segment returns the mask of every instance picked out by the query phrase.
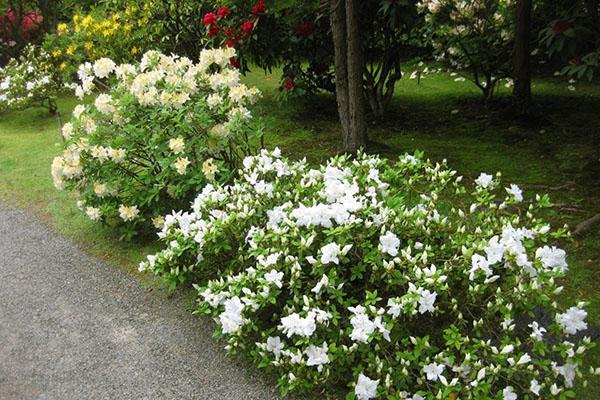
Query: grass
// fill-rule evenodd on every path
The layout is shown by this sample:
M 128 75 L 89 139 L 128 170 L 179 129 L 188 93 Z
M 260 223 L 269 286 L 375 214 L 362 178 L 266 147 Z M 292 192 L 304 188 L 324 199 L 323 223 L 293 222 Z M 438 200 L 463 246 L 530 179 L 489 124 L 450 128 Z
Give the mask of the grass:
M 537 117 L 519 121 L 503 110 L 502 103 L 507 101 L 509 90 L 501 86 L 498 95 L 499 106 L 489 109 L 481 106 L 478 89 L 468 82 L 456 82 L 445 73 L 426 76 L 418 85 L 414 79 L 400 82 L 389 114 L 383 120 L 373 121 L 369 126 L 370 149 L 389 157 L 419 149 L 432 159 L 448 159 L 450 166 L 471 179 L 481 172 L 502 171 L 504 181 L 520 184 L 528 197 L 537 192 L 549 192 L 558 206 L 551 216 L 554 225 L 574 224 L 600 211 L 600 86 L 578 84 L 576 93 L 568 91 L 565 81 L 550 79 L 534 80 L 534 91 Z M 59 233 L 76 242 L 88 252 L 132 273 L 141 257 L 158 247 L 155 243 L 119 242 L 113 232 L 89 221 L 76 209 L 72 194 L 57 191 L 53 188 L 49 171 L 52 158 L 61 150 L 56 120 L 47 116 L 42 109 L 0 114 L 0 201 L 34 211 Z M 274 98 L 279 76 L 277 70 L 272 76 L 259 72 L 250 73 L 245 80 L 261 89 L 264 95 L 254 112 L 264 119 L 268 147 L 278 146 L 293 158 L 305 157 L 312 162 L 319 162 L 338 152 L 340 143 L 335 101 L 331 95 L 320 95 L 286 104 L 278 103 Z M 568 245 L 570 270 L 564 282 L 566 289 L 562 299 L 567 302 L 583 299 L 591 302 L 588 321 L 600 327 L 600 234 L 597 230 L 584 239 Z M 580 399 L 600 399 L 600 381 L 595 377 L 589 388 L 581 391 Z M 59 100 L 59 108 L 63 116 L 69 115 L 76 102 L 70 96 Z M 589 356 L 591 365 L 600 366 L 600 349 L 596 348 Z

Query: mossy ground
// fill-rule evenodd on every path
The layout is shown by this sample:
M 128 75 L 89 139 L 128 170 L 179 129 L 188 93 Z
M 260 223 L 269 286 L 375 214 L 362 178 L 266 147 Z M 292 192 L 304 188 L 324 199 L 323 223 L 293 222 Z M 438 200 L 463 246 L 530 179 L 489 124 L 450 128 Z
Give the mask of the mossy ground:
M 447 159 L 450 166 L 466 177 L 474 178 L 481 172 L 502 172 L 504 181 L 517 183 L 525 189 L 526 196 L 548 191 L 557 206 L 550 217 L 555 225 L 574 224 L 600 212 L 600 86 L 591 84 L 577 84 L 576 92 L 569 91 L 563 79 L 536 79 L 533 86 L 536 117 L 515 119 L 503 104 L 508 104 L 509 89 L 500 86 L 495 106 L 482 106 L 478 89 L 468 82 L 456 82 L 446 72 L 427 76 L 418 83 L 415 79 L 400 81 L 390 112 L 384 119 L 369 122 L 370 150 L 390 157 L 420 149 L 431 159 Z M 91 222 L 76 208 L 71 194 L 54 190 L 49 172 L 52 158 L 61 151 L 57 120 L 40 109 L 0 114 L 0 201 L 33 210 L 60 233 L 77 242 L 91 253 L 133 273 L 138 262 L 144 255 L 158 247 L 154 242 L 120 242 L 111 230 Z M 278 73 L 267 74 L 257 71 L 248 74 L 245 81 L 261 88 L 263 96 L 254 113 L 264 119 L 267 147 L 279 146 L 290 158 L 306 158 L 311 162 L 322 161 L 339 151 L 339 131 L 334 97 L 321 95 L 285 103 L 278 103 L 274 97 L 278 83 Z M 598 229 L 593 233 L 568 245 L 570 270 L 565 281 L 565 302 L 583 299 L 591 302 L 589 321 L 600 327 L 600 234 Z M 600 399 L 600 381 L 595 377 L 587 390 L 579 390 L 578 399 Z M 62 116 L 68 116 L 76 103 L 74 98 L 64 95 L 58 103 Z M 596 348 L 589 356 L 590 365 L 600 366 L 600 349 Z

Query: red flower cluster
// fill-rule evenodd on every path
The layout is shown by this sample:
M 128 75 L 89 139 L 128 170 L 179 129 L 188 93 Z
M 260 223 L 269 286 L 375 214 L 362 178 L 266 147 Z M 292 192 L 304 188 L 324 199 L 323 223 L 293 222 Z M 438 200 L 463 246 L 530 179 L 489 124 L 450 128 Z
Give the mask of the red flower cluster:
M 216 23 L 217 21 L 217 16 L 215 13 L 209 12 L 210 13 L 206 13 L 203 18 L 203 24 L 206 26 L 210 26 Z
M 295 83 L 292 79 L 288 78 L 285 82 L 285 87 L 287 90 L 291 90 L 295 87 Z
M 43 17 L 35 12 L 31 11 L 21 17 L 20 15 L 11 9 L 10 8 L 5 16 L 0 16 L 0 33 L 9 34 L 11 30 L 9 27 L 14 27 L 19 24 L 19 34 L 25 38 L 28 39 L 32 37 L 41 31 L 41 25 L 43 21 Z
M 257 16 L 265 13 L 266 9 L 265 0 L 258 0 L 250 10 L 251 14 L 250 18 L 236 27 L 229 27 L 224 30 L 225 39 L 224 44 L 229 47 L 235 47 L 242 40 L 250 37 L 255 27 Z M 231 9 L 226 6 L 221 6 L 217 8 L 216 12 L 207 12 L 203 17 L 203 25 L 208 28 L 207 36 L 211 37 L 216 36 L 221 30 L 220 21 L 228 17 L 231 13 Z
M 264 14 L 266 10 L 265 0 L 258 0 L 258 2 L 252 7 L 251 12 L 252 14 L 257 15 Z
M 220 7 L 219 7 L 217 11 L 217 15 L 222 18 L 223 18 L 229 15 L 231 11 L 230 10 L 228 7 L 224 6 Z
M 294 32 L 299 36 L 303 36 L 306 37 L 312 34 L 313 33 L 315 28 L 313 23 L 310 21 L 305 21 L 298 25 L 292 25 L 291 27 Z
M 554 23 L 553 27 L 553 31 L 557 34 L 560 34 L 564 32 L 571 27 L 571 24 L 566 20 L 558 20 Z
M 245 35 L 248 36 L 250 35 L 254 27 L 254 21 L 250 20 L 246 21 L 247 22 L 242 23 L 241 28 Z

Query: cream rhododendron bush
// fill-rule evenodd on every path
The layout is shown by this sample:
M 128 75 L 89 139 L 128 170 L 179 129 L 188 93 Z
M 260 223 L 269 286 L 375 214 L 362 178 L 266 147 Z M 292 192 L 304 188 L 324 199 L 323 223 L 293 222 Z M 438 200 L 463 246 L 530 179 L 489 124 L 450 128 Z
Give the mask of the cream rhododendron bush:
M 60 189 L 66 188 L 77 191 L 80 195 L 79 206 L 92 220 L 127 223 L 126 234 L 133 235 L 136 226 L 153 219 L 156 224 L 160 223 L 162 215 L 189 203 L 203 185 L 228 181 L 246 155 L 255 153 L 261 131 L 251 121 L 251 114 L 247 107 L 258 97 L 258 90 L 241 84 L 239 71 L 230 66 L 230 58 L 236 54 L 233 49 L 202 50 L 197 64 L 184 57 L 168 56 L 155 51 L 146 52 L 138 65 L 125 64 L 119 65 L 106 58 L 81 65 L 78 74 L 81 82 L 73 88 L 81 100 L 97 88 L 101 90 L 90 103 L 85 102 L 75 107 L 71 121 L 63 126 L 62 131 L 65 141 L 64 153 L 53 160 L 52 171 L 55 186 Z
M 0 111 L 22 109 L 33 106 L 39 106 L 47 108 L 52 115 L 57 111 L 56 98 L 59 86 L 51 61 L 50 56 L 44 49 L 28 44 L 19 58 L 11 59 L 4 68 L 0 67 Z
M 279 154 L 279 150 L 245 158 L 239 178 L 227 186 L 206 185 L 188 210 L 167 215 L 159 235 L 166 247 L 140 264 L 140 268 L 174 283 L 190 281 L 198 291 L 197 312 L 213 315 L 229 352 L 250 355 L 259 365 L 276 371 L 282 392 L 346 387 L 349 399 L 524 399 L 573 397 L 572 386 L 582 364 L 582 355 L 593 344 L 580 333 L 587 328 L 584 303 L 561 308 L 555 301 L 562 289 L 556 281 L 569 268 L 566 254 L 552 242 L 567 235 L 565 229 L 554 231 L 538 215 L 549 203 L 547 196 L 527 200 L 517 185 L 502 185 L 499 175 L 482 174 L 474 183 L 467 183 L 444 165 L 407 154 L 394 163 L 372 156 L 338 157 L 315 169 L 303 161 L 289 162 Z
M 486 101 L 490 100 L 494 93 L 494 89 L 500 80 L 507 80 L 507 86 L 512 85 L 511 75 L 512 71 L 511 59 L 513 50 L 514 32 L 514 19 L 516 0 L 422 0 L 418 5 L 424 15 L 426 22 L 425 36 L 430 40 L 434 48 L 437 59 L 473 82 L 480 88 Z

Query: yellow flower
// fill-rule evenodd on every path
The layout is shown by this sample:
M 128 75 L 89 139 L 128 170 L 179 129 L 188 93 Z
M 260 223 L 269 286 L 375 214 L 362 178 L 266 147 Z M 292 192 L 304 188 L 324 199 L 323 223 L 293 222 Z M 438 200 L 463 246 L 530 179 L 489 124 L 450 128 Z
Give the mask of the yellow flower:
M 137 47 L 133 46 L 135 47 L 131 48 L 131 54 L 133 55 L 137 54 L 138 50 Z
M 66 53 L 69 55 L 73 55 L 76 49 L 76 45 L 71 45 L 66 49 Z
M 62 55 L 62 51 L 59 49 L 52 51 L 52 54 L 55 59 L 56 58 L 60 57 Z
M 87 50 L 89 50 L 93 48 L 93 43 L 88 41 L 89 42 L 85 42 L 84 47 Z
M 60 70 L 64 70 L 65 69 L 67 65 L 66 62 L 62 62 L 59 66 Z
M 57 33 L 60 34 L 61 34 L 68 31 L 68 27 L 66 23 L 61 23 L 57 25 Z

